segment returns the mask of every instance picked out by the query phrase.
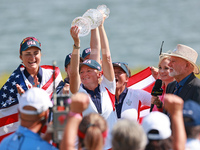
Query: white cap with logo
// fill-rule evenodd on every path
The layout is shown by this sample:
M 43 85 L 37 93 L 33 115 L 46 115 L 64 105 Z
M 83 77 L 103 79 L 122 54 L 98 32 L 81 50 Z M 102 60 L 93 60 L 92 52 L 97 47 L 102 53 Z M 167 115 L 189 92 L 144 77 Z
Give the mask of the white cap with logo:
M 19 99 L 19 111 L 24 114 L 32 115 L 36 115 L 41 113 L 49 109 L 49 107 L 52 107 L 53 105 L 49 97 L 49 96 L 46 91 L 40 88 L 34 87 L 25 92 Z M 24 106 L 31 106 L 35 108 L 37 110 L 28 110 L 24 109 Z
M 148 139 L 153 140 L 161 140 L 169 138 L 171 135 L 171 131 L 170 124 L 171 124 L 168 116 L 163 113 L 156 111 L 154 112 L 152 112 L 145 117 L 144 118 L 142 122 L 142 126 L 144 130 L 147 135 Z M 157 133 L 150 133 L 148 132 L 152 130 L 156 130 L 159 132 Z

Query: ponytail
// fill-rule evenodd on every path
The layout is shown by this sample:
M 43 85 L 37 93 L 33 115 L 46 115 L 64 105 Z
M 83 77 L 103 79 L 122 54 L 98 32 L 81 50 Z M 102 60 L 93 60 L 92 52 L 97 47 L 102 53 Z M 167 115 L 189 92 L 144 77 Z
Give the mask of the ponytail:
M 94 125 L 95 126 L 91 126 L 87 129 L 84 140 L 85 147 L 89 150 L 97 150 L 102 149 L 102 148 L 104 144 L 104 139 L 101 131 L 100 128 Z
M 84 117 L 79 126 L 78 134 L 79 138 L 79 145 L 81 145 L 81 147 L 84 147 L 89 150 L 102 150 L 104 145 L 104 139 L 106 138 L 107 134 L 107 124 L 103 117 L 98 114 L 92 113 Z

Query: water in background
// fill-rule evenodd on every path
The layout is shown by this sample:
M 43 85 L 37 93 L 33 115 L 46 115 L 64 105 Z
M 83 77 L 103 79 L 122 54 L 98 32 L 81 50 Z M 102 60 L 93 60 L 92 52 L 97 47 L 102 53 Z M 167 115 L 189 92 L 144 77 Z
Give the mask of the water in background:
M 81 16 L 87 9 L 94 8 L 101 4 L 105 4 L 109 7 L 111 12 L 109 17 L 105 22 L 105 27 L 109 41 L 113 61 L 120 61 L 127 62 L 130 68 L 153 66 L 157 66 L 160 46 L 162 41 L 165 41 L 163 48 L 164 52 L 174 49 L 178 43 L 187 45 L 195 49 L 200 55 L 200 16 L 200 0 L 190 0 L 167 0 L 163 1 L 159 0 L 78 0 L 58 0 L 54 1 L 44 0 L 36 0 L 32 1 L 22 0 L 0 0 L 0 74 L 6 72 L 12 72 L 19 64 L 21 62 L 19 58 L 19 45 L 23 38 L 30 36 L 34 36 L 38 38 L 42 44 L 42 60 L 41 64 L 52 64 L 52 60 L 56 60 L 58 66 L 64 72 L 64 60 L 66 55 L 72 51 L 73 42 L 69 32 L 72 20 L 76 17 Z M 90 35 L 81 38 L 81 53 L 84 48 L 89 47 Z M 198 59 L 196 63 L 200 64 L 200 59 Z

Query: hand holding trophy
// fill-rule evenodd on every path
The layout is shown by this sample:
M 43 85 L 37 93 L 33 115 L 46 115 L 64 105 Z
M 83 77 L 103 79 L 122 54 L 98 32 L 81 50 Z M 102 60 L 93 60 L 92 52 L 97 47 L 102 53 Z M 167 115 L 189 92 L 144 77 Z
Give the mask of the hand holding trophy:
M 80 31 L 79 36 L 84 36 L 88 35 L 91 29 L 95 29 L 97 27 L 102 23 L 104 15 L 105 15 L 107 19 L 108 18 L 110 13 L 109 7 L 108 9 L 106 5 L 100 5 L 96 8 L 98 9 L 89 9 L 84 13 L 82 17 L 76 17 L 72 22 L 71 26 L 75 26 L 75 25 L 79 27 Z
M 79 30 L 80 28 L 79 36 L 82 37 L 80 36 L 84 36 L 88 35 L 91 29 L 91 27 L 90 23 L 88 19 L 80 16 L 81 17 L 76 17 L 72 22 L 71 26 L 76 26 L 74 25 L 78 26 Z

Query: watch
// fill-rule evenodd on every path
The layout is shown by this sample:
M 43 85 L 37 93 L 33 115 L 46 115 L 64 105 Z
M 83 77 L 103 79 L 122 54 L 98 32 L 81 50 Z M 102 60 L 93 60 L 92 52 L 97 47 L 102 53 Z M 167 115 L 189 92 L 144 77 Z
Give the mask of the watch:
M 74 44 L 73 47 L 73 49 L 80 49 L 80 47 L 79 47 Z

